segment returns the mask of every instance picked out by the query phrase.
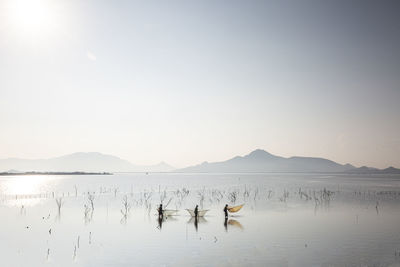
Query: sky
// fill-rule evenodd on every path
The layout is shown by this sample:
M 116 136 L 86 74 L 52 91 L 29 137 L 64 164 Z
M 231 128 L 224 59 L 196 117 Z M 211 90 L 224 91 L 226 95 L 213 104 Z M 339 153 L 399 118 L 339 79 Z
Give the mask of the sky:
M 137 164 L 152 164 L 164 161 L 176 167 L 183 167 L 205 161 L 218 161 L 245 154 L 259 148 L 280 156 L 304 156 L 323 157 L 342 163 L 379 167 L 400 166 L 400 3 L 396 1 L 343 0 L 333 1 L 254 1 L 221 1 L 217 0 L 191 1 L 13 0 L 0 0 L 0 158 L 48 158 L 80 151 L 95 151 L 118 156 Z

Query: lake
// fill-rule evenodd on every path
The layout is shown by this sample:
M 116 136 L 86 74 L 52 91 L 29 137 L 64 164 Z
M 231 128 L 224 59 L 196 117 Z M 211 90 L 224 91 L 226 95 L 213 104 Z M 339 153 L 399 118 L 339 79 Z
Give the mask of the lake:
M 382 175 L 285 174 L 263 173 L 246 174 L 118 173 L 113 175 L 73 176 L 0 176 L 0 246 L 2 266 L 234 266 L 400 266 L 400 176 Z M 177 216 L 168 216 L 158 221 L 156 208 L 161 201 L 168 209 L 179 210 Z M 205 217 L 195 221 L 185 209 L 193 209 L 197 203 L 201 209 L 209 209 Z M 225 220 L 223 210 L 225 204 L 234 205 L 245 204 L 242 209 Z

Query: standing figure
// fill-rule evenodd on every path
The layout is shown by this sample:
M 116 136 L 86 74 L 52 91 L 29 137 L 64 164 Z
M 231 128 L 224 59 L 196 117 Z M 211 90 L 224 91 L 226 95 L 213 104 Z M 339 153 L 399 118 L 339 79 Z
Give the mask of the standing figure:
M 159 218 L 161 218 L 162 220 L 163 216 L 163 208 L 161 203 L 158 209 L 158 214 Z
M 228 204 L 226 204 L 223 210 L 225 214 L 225 218 L 228 218 Z
M 198 216 L 198 206 L 197 204 L 194 210 L 195 219 L 197 220 Z

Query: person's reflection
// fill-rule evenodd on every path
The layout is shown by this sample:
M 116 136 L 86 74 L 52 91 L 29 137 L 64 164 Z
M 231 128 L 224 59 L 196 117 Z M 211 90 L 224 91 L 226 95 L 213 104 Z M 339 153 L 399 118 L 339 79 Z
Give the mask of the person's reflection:
M 162 229 L 163 217 L 158 217 L 158 227 L 160 231 Z
M 198 219 L 196 215 L 195 217 L 194 224 L 196 231 L 197 233 L 198 229 Z
M 224 226 L 226 233 L 228 231 L 228 227 L 227 226 L 228 222 L 228 218 L 226 217 L 225 216 L 224 222 Z

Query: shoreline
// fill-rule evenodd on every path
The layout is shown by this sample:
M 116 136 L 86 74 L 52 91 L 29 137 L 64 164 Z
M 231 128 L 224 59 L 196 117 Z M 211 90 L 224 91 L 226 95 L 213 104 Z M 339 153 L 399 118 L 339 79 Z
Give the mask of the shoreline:
M 15 172 L 17 173 L 11 172 L 0 172 L 0 176 L 15 176 L 34 175 L 113 175 L 113 173 L 105 172 L 37 172 L 34 171 L 30 172 L 19 172 L 21 173 Z

